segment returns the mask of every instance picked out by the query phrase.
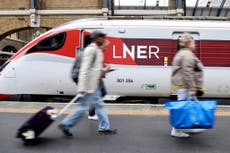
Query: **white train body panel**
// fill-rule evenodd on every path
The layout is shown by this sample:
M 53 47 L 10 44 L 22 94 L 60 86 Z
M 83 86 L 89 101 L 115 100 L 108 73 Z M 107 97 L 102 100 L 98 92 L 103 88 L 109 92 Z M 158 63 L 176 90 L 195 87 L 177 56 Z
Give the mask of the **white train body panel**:
M 12 95 L 21 95 L 25 94 L 34 95 L 76 95 L 77 87 L 71 79 L 70 74 L 77 48 L 83 46 L 81 38 L 93 30 L 100 29 L 107 33 L 110 44 L 107 52 L 105 50 L 105 62 L 109 63 L 111 67 L 114 71 L 108 73 L 104 81 L 109 95 L 130 96 L 169 97 L 172 92 L 170 79 L 171 73 L 171 61 L 177 50 L 177 39 L 183 32 L 187 32 L 191 33 L 196 41 L 198 48 L 196 52 L 197 55 L 205 65 L 204 76 L 205 97 L 230 97 L 230 60 L 230 32 L 230 22 L 219 23 L 215 22 L 182 21 L 147 21 L 139 20 L 133 21 L 97 20 L 87 21 L 82 20 L 72 22 L 54 29 L 36 39 L 20 50 L 18 54 L 12 57 L 10 61 L 0 73 L 0 98 L 4 98 Z M 32 49 L 41 41 L 61 32 L 67 32 L 63 36 L 65 40 L 60 49 L 49 51 Z M 216 52 L 212 51 L 213 47 L 219 48 Z M 71 39 L 77 43 L 72 45 Z M 82 33 L 79 31 L 86 29 Z M 220 60 L 215 59 L 220 57 Z M 164 59 L 167 57 L 168 61 Z

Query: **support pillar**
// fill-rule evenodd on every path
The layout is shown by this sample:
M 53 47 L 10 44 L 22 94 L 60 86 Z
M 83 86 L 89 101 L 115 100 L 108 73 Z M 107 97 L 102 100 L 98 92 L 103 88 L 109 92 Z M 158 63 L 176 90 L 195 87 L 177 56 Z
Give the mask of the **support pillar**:
M 183 16 L 184 14 L 183 4 L 183 0 L 176 0 L 176 8 L 177 6 L 176 11 L 177 16 Z
M 102 7 L 103 16 L 107 16 L 109 11 L 109 0 L 103 0 L 103 9 Z

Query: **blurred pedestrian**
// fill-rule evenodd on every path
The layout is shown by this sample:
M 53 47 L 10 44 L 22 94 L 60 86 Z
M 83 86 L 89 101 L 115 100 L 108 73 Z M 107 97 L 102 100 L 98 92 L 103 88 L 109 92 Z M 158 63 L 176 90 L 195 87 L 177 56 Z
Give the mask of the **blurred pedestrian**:
M 88 119 L 93 120 L 98 120 L 98 117 L 95 112 L 95 108 L 91 105 L 90 104 L 89 109 Z M 99 84 L 100 90 L 101 90 L 101 94 L 102 98 L 107 94 L 107 91 L 104 84 L 104 83 L 102 79 L 101 80 Z M 108 64 L 104 63 L 103 65 L 102 78 L 105 78 L 106 77 L 106 73 L 109 72 L 110 68 Z M 109 42 L 107 39 L 104 44 L 99 48 L 104 52 L 106 50 L 109 43 Z
M 86 47 L 84 51 L 82 56 L 82 60 L 80 68 L 79 80 L 78 85 L 78 94 L 83 96 L 78 101 L 79 104 L 73 113 L 70 114 L 63 119 L 59 125 L 59 127 L 62 131 L 64 135 L 69 136 L 73 136 L 72 132 L 69 130 L 78 123 L 83 116 L 85 111 L 89 110 L 88 109 L 89 104 L 95 108 L 96 113 L 98 117 L 98 132 L 101 134 L 116 134 L 118 130 L 114 129 L 111 129 L 108 117 L 108 115 L 106 114 L 103 102 L 101 95 L 100 84 L 103 68 L 103 53 L 100 47 L 103 46 L 106 41 L 105 37 L 106 35 L 100 31 L 95 31 L 91 34 L 92 42 L 92 43 Z M 92 61 L 95 61 L 92 66 Z
M 195 49 L 195 42 L 191 35 L 187 33 L 184 33 L 179 40 L 179 45 L 180 49 L 174 57 L 172 64 L 172 77 L 171 75 L 172 86 L 173 90 L 175 90 L 177 94 L 177 100 L 185 100 L 189 98 L 189 97 L 193 97 L 197 95 L 199 92 L 200 96 L 203 92 L 203 65 L 193 52 Z M 189 137 L 189 134 L 185 133 L 186 132 L 192 132 L 190 133 L 200 132 L 204 130 L 202 129 L 185 129 L 187 130 L 176 129 L 173 127 L 171 132 L 171 136 L 178 137 Z

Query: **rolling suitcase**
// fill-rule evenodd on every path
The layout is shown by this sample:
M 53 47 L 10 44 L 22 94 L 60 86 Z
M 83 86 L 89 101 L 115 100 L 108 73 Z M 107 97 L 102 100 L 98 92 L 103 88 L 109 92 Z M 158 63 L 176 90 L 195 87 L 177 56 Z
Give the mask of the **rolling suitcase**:
M 59 117 L 60 115 L 64 113 L 69 106 L 78 100 L 78 99 L 83 96 L 75 96 L 60 112 L 56 112 L 58 111 L 52 107 L 48 106 L 47 106 L 31 116 L 27 121 L 23 123 L 21 127 L 17 130 L 16 137 L 16 138 L 20 138 L 26 143 L 31 143 L 35 142 L 40 134 L 55 121 L 55 119 Z

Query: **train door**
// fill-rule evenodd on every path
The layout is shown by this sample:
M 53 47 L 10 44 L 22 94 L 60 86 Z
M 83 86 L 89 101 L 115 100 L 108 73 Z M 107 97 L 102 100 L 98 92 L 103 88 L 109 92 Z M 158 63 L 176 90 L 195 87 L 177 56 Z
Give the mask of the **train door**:
M 179 40 L 181 39 L 181 35 L 185 32 L 173 32 L 172 37 L 172 58 L 180 48 L 179 45 Z M 193 51 L 198 58 L 200 58 L 201 54 L 200 53 L 200 34 L 197 32 L 188 32 L 191 36 L 192 34 L 192 36 L 195 41 L 195 51 Z
M 80 33 L 80 44 L 76 49 L 76 53 L 77 51 L 76 55 L 84 51 L 84 48 L 88 46 L 92 41 L 90 35 L 91 32 L 95 30 L 104 30 L 101 28 L 84 28 L 86 29 L 82 29 Z

